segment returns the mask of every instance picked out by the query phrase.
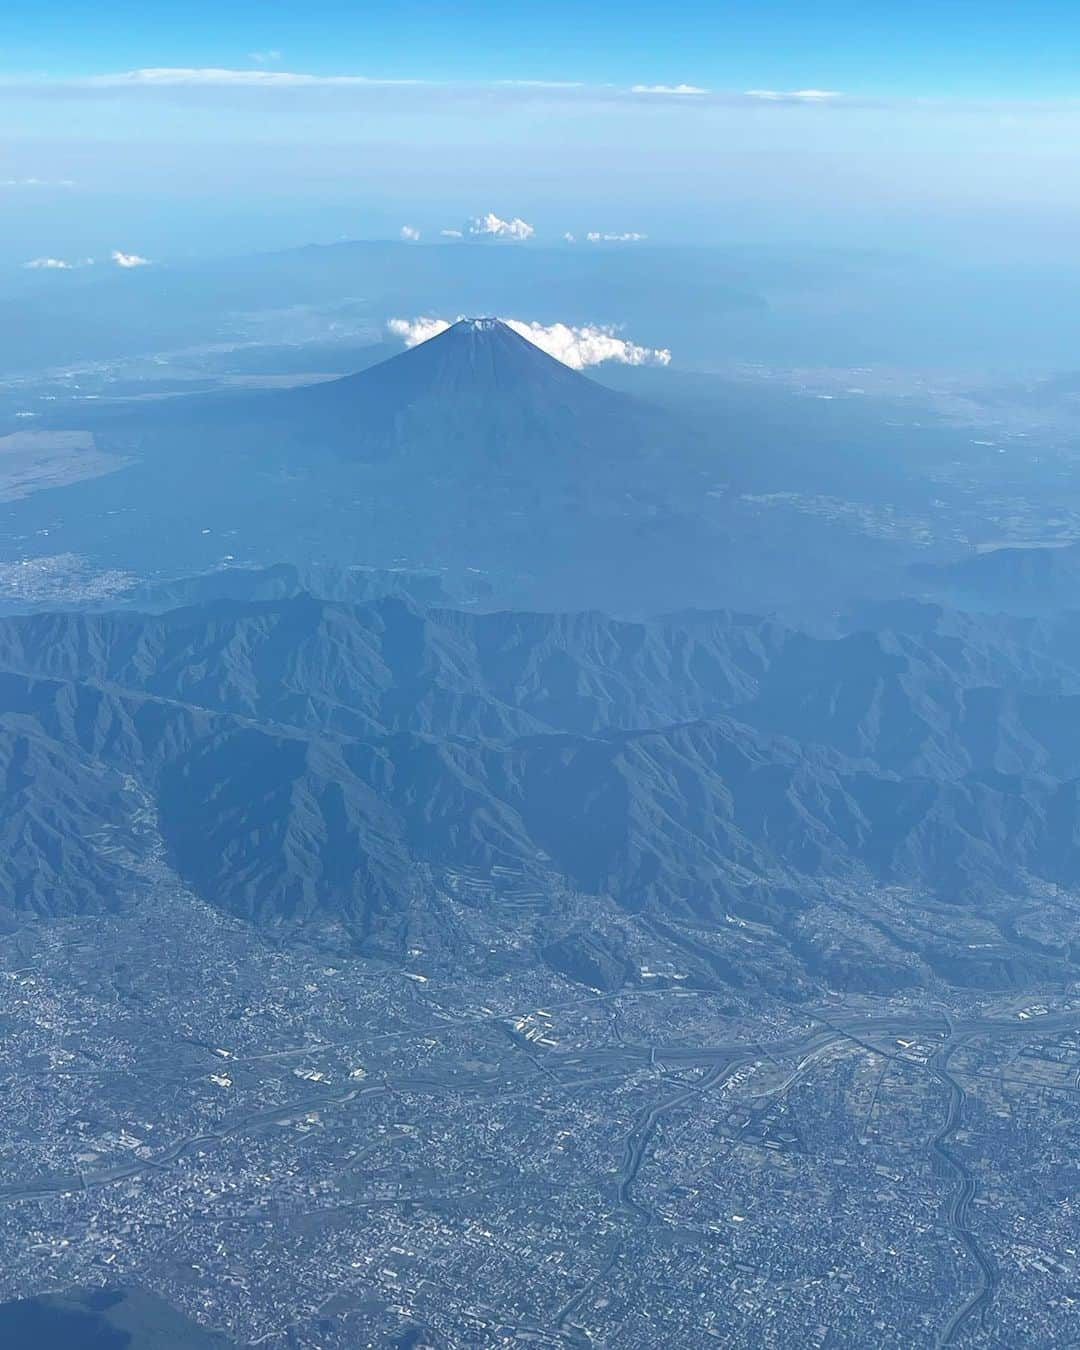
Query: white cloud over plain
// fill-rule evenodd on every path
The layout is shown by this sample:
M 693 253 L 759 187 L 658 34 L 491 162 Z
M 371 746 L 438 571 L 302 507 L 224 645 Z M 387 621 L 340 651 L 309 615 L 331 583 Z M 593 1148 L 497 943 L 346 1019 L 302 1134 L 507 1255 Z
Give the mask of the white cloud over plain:
M 149 265 L 151 260 L 140 255 L 119 250 L 113 250 L 110 256 L 114 264 L 123 269 L 132 269 Z
M 509 239 L 524 241 L 531 237 L 535 232 L 532 226 L 518 216 L 508 220 L 502 219 L 491 211 L 467 222 L 466 231 L 471 236 Z
M 597 325 L 576 326 L 559 323 L 545 325 L 538 322 L 510 318 L 502 320 L 508 327 L 572 369 L 580 370 L 609 361 L 632 366 L 667 365 L 671 360 L 670 350 L 641 346 L 621 337 L 612 329 Z M 391 318 L 387 323 L 388 331 L 411 348 L 431 339 L 446 331 L 455 321 L 428 316 L 421 316 L 413 319 Z
M 638 232 L 604 233 L 590 230 L 585 237 L 589 243 L 606 242 L 640 242 L 649 238 L 646 234 Z
M 440 230 L 440 236 L 447 238 L 455 238 L 459 239 L 463 237 L 463 231 L 459 229 L 445 228 Z
M 421 237 L 421 231 L 417 228 L 411 225 L 406 224 L 401 227 L 400 232 L 401 239 L 407 241 L 418 241 Z
M 25 270 L 72 270 L 75 265 L 69 261 L 53 257 L 40 257 L 28 261 L 22 265 Z

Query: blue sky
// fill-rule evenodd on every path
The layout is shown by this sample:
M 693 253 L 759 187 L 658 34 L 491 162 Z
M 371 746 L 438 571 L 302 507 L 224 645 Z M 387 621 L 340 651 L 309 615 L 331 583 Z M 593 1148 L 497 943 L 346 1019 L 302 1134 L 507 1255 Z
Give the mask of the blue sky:
M 247 64 L 250 52 L 276 52 L 287 69 L 435 79 L 525 79 L 690 83 L 725 89 L 824 87 L 864 94 L 1007 97 L 1065 96 L 1076 93 L 1080 51 L 1080 13 L 1070 0 L 907 0 L 716 0 L 648 5 L 631 0 L 545 0 L 541 3 L 462 3 L 451 0 L 318 0 L 314 3 L 245 0 L 88 4 L 83 0 L 15 0 L 0 23 L 0 69 L 15 72 L 87 73 L 150 66 L 230 66 Z
M 162 258 L 396 233 L 408 223 L 429 243 L 489 210 L 534 226 L 530 247 L 589 232 L 647 234 L 653 241 L 802 243 L 899 249 L 939 248 L 991 257 L 1071 257 L 1080 220 L 1080 16 L 1074 4 L 996 0 L 892 3 L 827 0 L 638 4 L 636 0 L 489 4 L 423 0 L 286 3 L 282 0 L 90 5 L 83 0 L 18 0 L 0 19 L 0 263 L 53 254 L 65 259 L 113 248 Z

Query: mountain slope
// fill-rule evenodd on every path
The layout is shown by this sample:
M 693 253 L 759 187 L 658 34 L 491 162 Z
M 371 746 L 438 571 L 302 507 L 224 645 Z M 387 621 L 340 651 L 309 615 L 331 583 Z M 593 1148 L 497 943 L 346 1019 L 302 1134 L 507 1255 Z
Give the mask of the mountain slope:
M 130 878 L 125 861 L 137 845 L 136 819 L 142 802 L 129 777 L 116 764 L 105 766 L 65 739 L 49 738 L 31 720 L 0 713 L 0 909 L 58 915 L 106 909 L 127 889 Z
M 1073 773 L 1080 771 L 1080 733 L 1073 734 L 1080 691 L 1080 619 L 996 623 L 903 609 L 880 616 L 889 626 L 829 640 L 806 636 L 766 620 L 726 613 L 684 615 L 641 624 L 593 613 L 561 615 L 428 609 L 397 597 L 353 606 L 300 594 L 266 602 L 221 601 L 148 616 L 135 613 L 34 615 L 0 621 L 0 669 L 146 695 L 217 713 L 361 738 L 397 732 L 503 740 L 541 733 L 655 729 L 730 713 L 760 730 L 827 747 L 895 773 L 943 779 L 977 771 Z
M 448 472 L 451 454 L 528 476 L 572 465 L 584 451 L 616 463 L 646 445 L 646 428 L 656 435 L 664 420 L 634 399 L 610 390 L 559 362 L 496 319 L 461 320 L 444 332 L 379 365 L 341 379 L 279 394 L 265 404 L 267 419 L 294 429 L 310 444 L 324 446 L 358 458 L 376 459 L 409 453 Z M 588 471 L 589 462 L 575 466 Z
M 156 616 L 133 614 L 50 614 L 0 620 L 0 669 L 113 686 L 256 719 L 360 735 L 400 730 L 497 738 L 547 730 L 590 731 L 604 728 L 657 726 L 726 709 L 751 697 L 778 644 L 788 640 L 782 629 L 767 622 L 721 614 L 687 628 L 675 621 L 647 625 L 615 621 L 595 613 L 560 615 L 505 613 L 478 615 L 452 610 L 424 609 L 396 597 L 356 607 L 302 595 L 278 601 L 193 606 Z

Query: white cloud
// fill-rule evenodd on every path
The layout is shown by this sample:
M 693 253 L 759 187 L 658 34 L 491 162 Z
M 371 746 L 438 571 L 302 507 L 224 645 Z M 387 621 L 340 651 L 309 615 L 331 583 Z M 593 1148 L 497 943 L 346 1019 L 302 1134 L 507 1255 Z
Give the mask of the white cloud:
M 811 89 L 807 89 L 792 91 L 782 91 L 763 89 L 753 89 L 745 91 L 746 97 L 771 102 L 824 102 L 842 97 L 839 92 Z
M 459 229 L 444 228 L 440 230 L 440 236 L 447 238 L 457 238 L 459 239 L 463 237 L 463 231 Z
M 630 365 L 668 365 L 672 356 L 669 350 L 643 347 L 617 336 L 611 329 L 594 325 L 572 326 L 559 323 L 545 326 L 535 322 L 528 323 L 518 320 L 506 320 L 508 326 L 563 363 L 578 370 L 607 361 Z
M 707 89 L 683 83 L 676 85 L 666 85 L 662 84 L 652 85 L 637 84 L 631 87 L 631 93 L 638 94 L 671 95 L 683 96 L 692 95 L 701 95 L 707 93 Z
M 274 49 L 269 50 L 253 51 L 248 54 L 250 60 L 256 64 L 261 66 L 270 64 L 274 64 L 281 60 L 281 52 Z
M 527 89 L 553 90 L 557 91 L 581 89 L 589 87 L 582 81 L 563 81 L 532 79 L 500 79 L 493 82 L 498 87 L 505 87 Z
M 22 264 L 23 268 L 29 270 L 73 270 L 74 264 L 66 260 L 53 257 L 39 257 Z
M 605 233 L 592 231 L 586 234 L 586 240 L 591 243 L 602 242 L 640 242 L 649 238 L 646 234 L 637 232 Z
M 564 233 L 563 237 L 566 242 L 572 243 L 576 241 L 576 236 L 571 232 L 568 231 Z
M 426 82 L 412 79 L 389 80 L 374 79 L 359 75 L 323 75 L 262 69 L 236 69 L 221 67 L 156 67 L 90 76 L 52 83 L 65 83 L 72 87 L 121 89 L 126 88 L 167 88 L 198 86 L 295 87 L 328 87 L 414 85 Z
M 432 338 L 447 330 L 452 325 L 449 320 L 422 316 L 412 319 L 392 318 L 387 321 L 386 327 L 391 335 L 400 339 L 407 347 L 411 348 Z
M 596 325 L 575 326 L 559 323 L 545 325 L 535 321 L 504 319 L 504 323 L 515 332 L 572 369 L 579 370 L 608 361 L 634 366 L 670 364 L 670 350 L 644 347 L 620 337 L 610 328 Z M 410 348 L 437 336 L 452 326 L 450 320 L 423 316 L 413 319 L 391 318 L 386 327 L 392 335 L 399 338 Z
M 508 100 L 546 100 L 607 104 L 621 100 L 642 103 L 665 101 L 723 106 L 752 105 L 765 101 L 778 104 L 824 104 L 842 97 L 834 91 L 808 88 L 787 91 L 758 88 L 745 91 L 710 89 L 688 83 L 589 84 L 572 81 L 517 80 L 443 81 L 416 77 L 384 78 L 354 73 L 322 74 L 276 68 L 281 53 L 271 50 L 249 52 L 250 67 L 149 67 L 92 74 L 63 76 L 0 74 L 0 93 L 97 98 L 105 94 L 159 95 L 164 98 L 213 98 L 217 93 L 247 90 L 284 91 L 338 91 L 348 96 L 384 95 L 396 89 L 440 99 L 504 98 Z
M 27 177 L 19 179 L 8 179 L 0 180 L 0 187 L 7 188 L 71 188 L 75 186 L 74 180 L 68 179 L 43 179 L 36 177 Z
M 491 211 L 484 215 L 473 219 L 466 224 L 466 232 L 471 236 L 514 239 L 520 241 L 526 240 L 534 234 L 534 228 L 519 217 L 506 220 L 500 218 Z
M 124 252 L 120 250 L 113 250 L 110 255 L 113 262 L 118 266 L 124 269 L 131 269 L 149 265 L 150 260 L 137 254 Z
M 406 224 L 401 227 L 400 236 L 402 240 L 411 241 L 417 241 L 421 238 L 421 233 L 419 229 L 413 226 Z

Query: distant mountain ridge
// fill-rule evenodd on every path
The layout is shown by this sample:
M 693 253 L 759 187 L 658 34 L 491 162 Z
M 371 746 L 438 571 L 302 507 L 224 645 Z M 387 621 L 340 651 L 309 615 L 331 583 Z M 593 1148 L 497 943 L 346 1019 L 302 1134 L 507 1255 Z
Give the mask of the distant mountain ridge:
M 1043 615 L 1080 607 L 1080 542 L 1058 546 L 1038 547 L 1002 547 L 975 554 L 955 562 L 914 565 L 910 573 L 925 592 L 945 602 L 961 607 L 1026 615 Z

